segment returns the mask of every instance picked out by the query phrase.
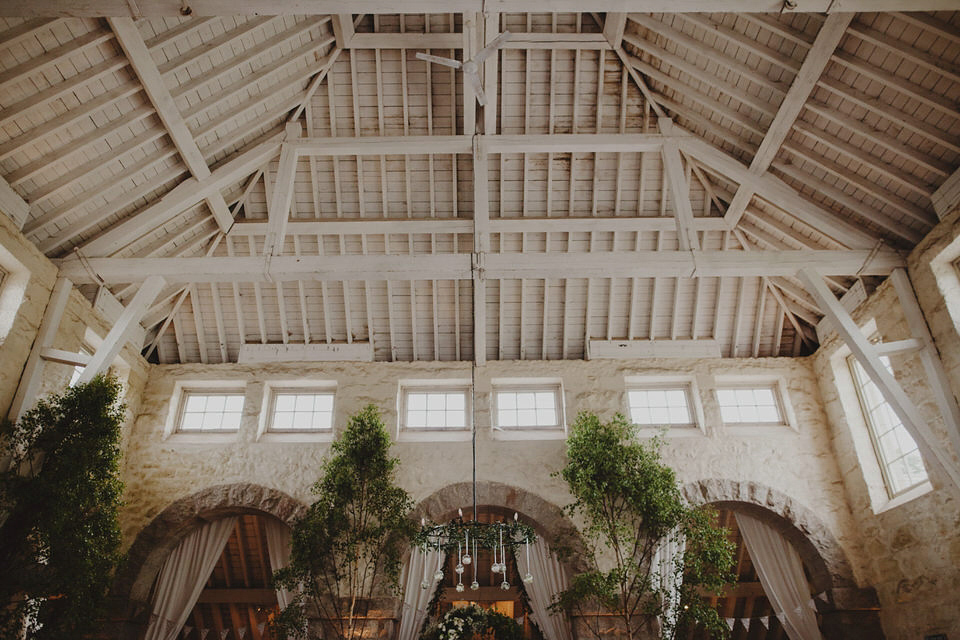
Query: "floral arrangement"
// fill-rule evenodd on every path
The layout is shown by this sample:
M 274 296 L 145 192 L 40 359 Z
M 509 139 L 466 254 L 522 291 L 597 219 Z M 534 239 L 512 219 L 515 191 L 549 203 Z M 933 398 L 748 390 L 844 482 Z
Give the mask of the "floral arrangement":
M 436 623 L 428 626 L 422 635 L 420 640 L 468 640 L 476 636 L 494 640 L 523 640 L 523 630 L 519 624 L 509 617 L 494 611 L 486 610 L 476 604 L 471 604 L 465 607 L 453 608 Z

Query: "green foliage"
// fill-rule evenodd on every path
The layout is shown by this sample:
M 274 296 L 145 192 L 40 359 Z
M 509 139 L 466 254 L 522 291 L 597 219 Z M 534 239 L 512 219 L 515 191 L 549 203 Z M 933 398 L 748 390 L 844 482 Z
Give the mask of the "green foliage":
M 104 601 L 120 556 L 121 537 L 118 516 L 123 486 L 119 476 L 119 445 L 124 408 L 116 402 L 121 387 L 115 379 L 99 376 L 86 385 L 78 385 L 57 396 L 39 402 L 15 425 L 5 424 L 0 457 L 12 459 L 8 470 L 0 474 L 0 578 L 0 638 L 19 638 L 25 619 L 27 623 L 26 638 L 41 640 L 76 639 L 91 628 L 104 612 Z
M 661 619 L 661 638 L 674 638 L 683 630 L 699 623 L 719 635 L 728 630 L 714 611 L 704 604 L 703 595 L 708 592 L 718 593 L 732 580 L 733 550 L 724 530 L 716 527 L 713 513 L 688 506 L 681 496 L 673 470 L 661 463 L 659 438 L 645 445 L 636 438 L 635 429 L 620 413 L 606 424 L 593 414 L 579 413 L 568 439 L 568 464 L 559 474 L 567 483 L 574 500 L 566 512 L 584 519 L 587 542 L 598 566 L 609 567 L 576 575 L 569 589 L 560 595 L 555 607 L 585 614 L 596 623 L 589 627 L 599 636 L 599 612 L 605 608 L 622 619 L 629 638 Z M 684 538 L 687 547 L 673 569 L 675 577 L 682 576 L 682 585 L 675 594 L 662 587 L 659 572 L 652 561 L 660 540 Z
M 523 640 L 523 629 L 515 620 L 503 614 L 490 610 L 486 610 L 475 604 L 471 604 L 465 607 L 451 609 L 444 617 L 434 624 L 429 625 L 421 635 L 421 640 L 468 640 L 476 636 L 494 640 Z
M 332 445 L 332 456 L 323 462 L 320 479 L 311 488 L 317 499 L 293 529 L 290 565 L 274 575 L 275 583 L 294 593 L 293 601 L 278 616 L 273 627 L 281 639 L 309 637 L 307 626 L 308 604 L 316 605 L 326 631 L 323 637 L 352 638 L 362 635 L 366 621 L 363 612 L 377 589 L 387 585 L 395 591 L 398 587 L 402 557 L 415 528 L 409 516 L 414 504 L 406 491 L 393 484 L 398 459 L 389 457 L 390 439 L 376 407 L 369 405 L 349 419 L 347 428 Z

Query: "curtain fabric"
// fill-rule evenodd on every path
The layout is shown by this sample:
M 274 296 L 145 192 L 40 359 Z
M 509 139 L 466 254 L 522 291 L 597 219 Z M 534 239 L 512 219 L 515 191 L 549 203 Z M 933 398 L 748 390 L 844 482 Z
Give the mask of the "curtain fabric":
M 406 574 L 404 580 L 404 595 L 398 633 L 397 640 L 415 640 L 419 635 L 420 630 L 428 613 L 427 608 L 436 590 L 438 583 L 434 580 L 433 575 L 440 566 L 445 558 L 445 553 L 436 549 L 425 551 L 421 549 L 412 549 L 406 569 Z M 427 589 L 422 588 L 422 583 L 429 584 Z
M 672 622 L 679 602 L 679 590 L 682 583 L 682 569 L 677 572 L 677 563 L 682 561 L 685 550 L 685 538 L 681 535 L 674 531 L 661 539 L 655 551 L 652 563 L 654 568 L 654 584 L 670 597 L 664 609 L 665 619 Z M 666 621 L 661 619 L 661 626 Z
M 159 574 L 153 610 L 144 640 L 174 640 L 179 634 L 237 523 L 238 517 L 228 517 L 204 525 L 186 536 L 167 558 Z
M 286 567 L 289 563 L 291 551 L 291 530 L 285 523 L 273 518 L 263 518 L 270 565 L 273 572 Z M 292 599 L 292 594 L 285 589 L 277 589 L 276 593 L 278 602 L 281 609 L 287 607 Z
M 556 555 L 551 552 L 548 546 L 541 538 L 529 546 L 529 567 L 522 566 L 525 554 L 523 550 L 517 549 L 518 572 L 522 575 L 529 571 L 534 577 L 533 582 L 524 585 L 527 593 L 534 620 L 538 625 L 546 640 L 572 640 L 573 636 L 569 620 L 566 615 L 553 613 L 548 610 L 556 595 L 568 588 L 569 584 L 564 570 Z
M 755 566 L 763 588 L 790 640 L 822 640 L 814 610 L 810 608 L 811 598 L 799 554 L 781 534 L 763 522 L 742 513 L 735 513 L 736 519 L 748 551 Z

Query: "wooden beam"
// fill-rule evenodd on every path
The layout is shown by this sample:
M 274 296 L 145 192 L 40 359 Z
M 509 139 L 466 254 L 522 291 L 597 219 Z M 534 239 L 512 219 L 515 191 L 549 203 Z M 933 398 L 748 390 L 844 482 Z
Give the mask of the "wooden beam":
M 680 358 L 718 358 L 722 356 L 719 344 L 714 339 L 678 339 L 674 340 L 588 340 L 586 359 Z
M 486 278 L 681 277 L 719 276 L 791 276 L 809 266 L 823 275 L 888 275 L 892 270 L 905 264 L 901 256 L 888 248 L 875 251 L 864 250 L 702 251 L 648 251 L 569 254 L 553 253 L 482 253 Z M 362 261 L 351 255 L 275 256 L 266 268 L 261 257 L 91 258 L 83 260 L 73 257 L 57 261 L 62 275 L 84 284 L 96 281 L 90 270 L 108 284 L 144 281 L 152 275 L 163 276 L 170 283 L 209 282 L 248 282 L 304 280 L 327 281 L 352 280 L 398 280 L 469 279 L 473 277 L 470 254 L 427 254 L 423 255 L 367 255 Z
M 435 49 L 461 49 L 463 45 L 463 33 L 387 33 L 379 32 L 377 33 L 356 33 L 345 47 L 353 49 L 412 49 L 416 50 Z
M 750 170 L 759 175 L 765 173 L 789 134 L 794 124 L 850 24 L 854 13 L 831 13 L 827 17 L 784 99 L 750 165 Z M 754 193 L 751 186 L 741 184 L 726 213 L 729 224 L 736 226 Z
M 958 169 L 932 194 L 931 201 L 934 209 L 939 219 L 943 219 L 952 212 L 960 203 L 960 169 Z
M 525 0 L 404 0 L 402 11 L 408 13 L 435 13 L 440 14 L 489 11 L 519 13 L 577 13 L 591 11 L 628 11 L 662 13 L 704 12 L 704 0 Z M 182 17 L 182 3 L 176 0 L 98 0 L 66 4 L 61 0 L 5 0 L 0 6 L 0 17 L 33 17 L 56 16 L 89 17 L 117 16 L 146 17 Z M 318 15 L 337 14 L 345 8 L 342 0 L 245 0 L 239 3 L 235 0 L 191 0 L 189 6 L 193 16 L 306 14 Z M 842 4 L 844 10 L 876 12 L 901 11 L 950 11 L 956 8 L 955 0 L 846 0 Z M 785 9 L 782 0 L 716 0 L 708 5 L 710 11 L 720 13 L 777 13 Z M 395 14 L 402 9 L 389 0 L 353 0 L 348 7 L 355 13 Z M 797 0 L 794 8 L 787 9 L 789 13 L 827 13 L 835 6 L 835 0 Z
M 484 268 L 484 257 L 490 251 L 489 214 L 489 186 L 487 136 L 475 136 L 474 141 L 473 166 L 474 180 L 474 218 L 473 222 L 474 254 L 471 260 L 471 277 L 473 289 L 473 321 L 474 361 L 479 367 L 486 363 L 486 276 Z
M 78 378 L 78 384 L 88 383 L 97 375 L 107 370 L 119 353 L 126 342 L 131 329 L 138 325 L 141 318 L 145 313 L 167 283 L 161 275 L 150 275 L 144 279 L 142 285 L 124 310 L 123 314 L 110 330 Z M 143 345 L 137 345 L 138 349 Z
M 661 151 L 667 183 L 673 208 L 676 227 L 681 250 L 700 250 L 699 236 L 694 227 L 694 220 L 692 207 L 690 199 L 690 187 L 685 174 L 678 144 L 676 139 L 670 139 L 664 143 Z M 661 132 L 672 133 L 673 123 L 669 118 L 659 118 Z
M 427 136 L 377 136 L 314 138 L 304 138 L 288 143 L 298 156 L 338 156 L 343 155 L 364 156 L 435 154 L 467 154 L 472 152 L 472 137 L 465 135 L 443 135 Z
M 85 366 L 89 363 L 91 356 L 88 354 L 80 352 L 74 352 L 51 348 L 41 349 L 40 356 L 44 361 L 73 366 Z
M 680 148 L 684 153 L 695 158 L 707 167 L 712 169 L 732 180 L 741 184 L 745 183 L 760 197 L 842 245 L 854 249 L 865 249 L 874 246 L 879 238 L 846 221 L 836 214 L 804 198 L 791 187 L 778 178 L 770 174 L 757 175 L 739 161 L 722 150 L 697 137 L 689 136 L 681 139 Z
M 17 193 L 13 189 L 7 181 L 0 175 L 0 209 L 14 224 L 18 230 L 22 229 L 29 213 L 29 204 Z
M 960 468 L 930 428 L 922 414 L 881 360 L 876 350 L 847 311 L 836 298 L 824 281 L 822 275 L 812 268 L 800 270 L 799 276 L 826 316 L 830 318 L 834 328 L 910 434 L 914 438 L 927 465 L 933 465 L 941 471 L 956 494 L 960 492 Z
M 503 44 L 503 49 L 527 50 L 538 49 L 554 49 L 573 50 L 577 49 L 600 50 L 608 50 L 612 48 L 611 43 L 605 38 L 604 34 L 592 33 L 517 33 L 511 32 L 511 38 Z
M 340 13 L 333 16 L 333 28 L 337 44 L 337 48 L 342 50 L 351 47 L 355 37 L 355 32 L 352 12 L 344 14 Z
M 627 14 L 622 12 L 607 12 L 604 20 L 603 35 L 613 49 L 619 49 L 622 45 L 623 36 L 626 24 Z
M 621 152 L 626 153 L 659 152 L 667 137 L 659 134 L 528 134 L 524 135 L 502 135 L 486 136 L 489 153 L 544 153 L 549 152 L 580 153 Z
M 305 344 L 299 343 L 277 344 L 256 344 L 250 343 L 241 345 L 238 356 L 237 362 L 241 364 L 257 364 L 281 362 L 314 362 L 337 361 L 374 361 L 373 345 L 370 341 L 365 342 L 339 343 L 319 343 Z
M 44 363 L 41 353 L 51 347 L 56 337 L 72 288 L 72 282 L 61 275 L 55 283 L 45 309 L 32 347 L 20 379 L 14 399 L 8 414 L 10 420 L 16 422 L 32 407 L 40 392 Z M 5 464 L 0 467 L 5 468 Z
M 264 248 L 264 255 L 278 255 L 282 253 L 294 192 L 294 184 L 296 175 L 297 155 L 295 149 L 289 145 L 300 137 L 301 127 L 299 123 L 289 123 L 286 128 L 286 140 L 281 147 L 280 159 L 275 182 L 272 191 L 268 196 L 268 225 Z

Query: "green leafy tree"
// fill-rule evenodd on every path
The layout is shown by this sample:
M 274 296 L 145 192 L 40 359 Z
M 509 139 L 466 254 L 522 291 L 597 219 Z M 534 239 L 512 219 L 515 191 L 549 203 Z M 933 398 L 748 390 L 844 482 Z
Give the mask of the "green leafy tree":
M 275 574 L 275 583 L 293 593 L 292 601 L 277 617 L 274 627 L 280 638 L 311 637 L 308 625 L 309 605 L 314 605 L 319 613 L 324 631 L 321 637 L 345 639 L 361 637 L 367 623 L 365 612 L 372 598 L 385 588 L 398 589 L 402 557 L 415 530 L 410 514 L 414 504 L 407 492 L 393 483 L 399 460 L 389 456 L 391 441 L 376 407 L 369 405 L 349 419 L 347 428 L 332 445 L 332 456 L 323 462 L 321 478 L 311 488 L 317 499 L 293 529 L 290 565 Z
M 733 550 L 724 530 L 715 526 L 716 518 L 711 511 L 690 507 L 682 498 L 674 472 L 661 461 L 659 438 L 645 444 L 636 437 L 635 428 L 619 413 L 608 423 L 589 413 L 579 413 L 569 438 L 566 467 L 558 473 L 567 483 L 574 500 L 566 512 L 584 519 L 587 545 L 598 568 L 575 576 L 569 589 L 559 595 L 556 607 L 581 615 L 594 635 L 600 636 L 601 613 L 606 609 L 621 620 L 627 639 L 649 635 L 659 618 L 660 638 L 673 638 L 698 623 L 721 635 L 728 629 L 702 597 L 707 593 L 719 593 L 732 580 Z M 654 556 L 660 542 L 672 538 L 685 541 L 685 550 L 669 570 L 679 588 L 664 587 Z
M 124 407 L 116 402 L 121 388 L 116 379 L 98 376 L 88 384 L 79 385 L 38 403 L 15 425 L 5 424 L 0 456 L 12 462 L 0 479 L 0 637 L 45 640 L 76 639 L 89 630 L 103 616 L 105 600 L 120 553 L 121 536 L 118 517 L 123 485 L 119 477 L 120 439 Z

